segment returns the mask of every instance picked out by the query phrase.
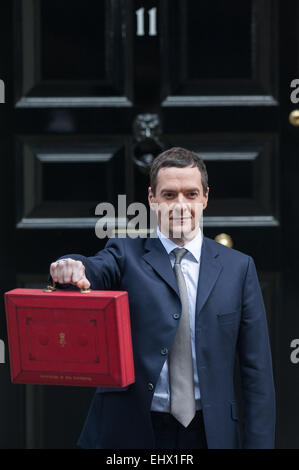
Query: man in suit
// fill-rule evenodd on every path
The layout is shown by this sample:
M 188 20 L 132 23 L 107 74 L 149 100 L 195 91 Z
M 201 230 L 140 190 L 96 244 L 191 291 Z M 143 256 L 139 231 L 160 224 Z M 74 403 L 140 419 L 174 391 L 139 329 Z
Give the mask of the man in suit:
M 51 264 L 50 271 L 53 280 L 60 284 L 71 283 L 81 288 L 90 286 L 96 290 L 123 290 L 128 292 L 130 310 L 136 383 L 120 389 L 97 388 L 78 444 L 82 448 L 138 448 L 190 449 L 201 448 L 273 448 L 275 428 L 275 397 L 270 349 L 265 308 L 253 259 L 247 255 L 222 245 L 204 236 L 200 223 L 202 214 L 208 203 L 208 176 L 204 162 L 197 154 L 181 148 L 172 148 L 156 157 L 151 168 L 148 198 L 151 208 L 156 211 L 158 223 L 156 237 L 138 238 L 111 238 L 103 249 L 94 256 L 68 255 Z M 243 405 L 243 442 L 240 441 L 239 415 L 234 386 L 234 369 L 237 354 L 239 360 Z

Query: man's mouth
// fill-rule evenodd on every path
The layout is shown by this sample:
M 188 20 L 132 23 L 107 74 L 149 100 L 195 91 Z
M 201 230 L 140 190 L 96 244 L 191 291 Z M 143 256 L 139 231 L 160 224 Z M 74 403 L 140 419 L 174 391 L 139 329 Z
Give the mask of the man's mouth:
M 171 217 L 170 220 L 176 220 L 180 221 L 189 220 L 193 217 Z

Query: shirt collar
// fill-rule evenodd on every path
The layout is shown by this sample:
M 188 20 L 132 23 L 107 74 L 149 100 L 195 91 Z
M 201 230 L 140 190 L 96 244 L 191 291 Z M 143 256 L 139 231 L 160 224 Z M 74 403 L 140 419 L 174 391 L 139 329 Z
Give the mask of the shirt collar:
M 197 235 L 190 241 L 184 245 L 184 248 L 188 250 L 193 256 L 196 260 L 198 262 L 199 262 L 201 253 L 202 239 L 202 233 L 200 228 L 199 231 Z M 174 249 L 178 247 L 178 245 L 168 238 L 160 231 L 158 225 L 157 228 L 157 234 L 161 242 L 166 250 L 168 254 Z

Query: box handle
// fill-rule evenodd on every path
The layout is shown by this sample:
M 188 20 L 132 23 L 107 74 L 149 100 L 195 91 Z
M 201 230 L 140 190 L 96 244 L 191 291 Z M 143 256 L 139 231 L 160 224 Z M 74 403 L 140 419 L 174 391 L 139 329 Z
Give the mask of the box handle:
M 43 292 L 50 293 L 54 292 L 56 289 L 56 283 L 54 280 L 52 285 L 48 285 L 44 290 L 43 288 Z M 79 290 L 81 291 L 79 292 L 83 293 L 87 293 L 91 292 L 91 289 L 89 288 L 83 288 Z

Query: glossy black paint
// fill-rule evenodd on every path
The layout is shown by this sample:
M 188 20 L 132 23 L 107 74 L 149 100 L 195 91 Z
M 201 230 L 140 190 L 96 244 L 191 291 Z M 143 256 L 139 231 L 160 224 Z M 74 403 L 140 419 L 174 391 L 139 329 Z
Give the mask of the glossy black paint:
M 46 283 L 49 264 L 62 254 L 75 253 L 90 255 L 103 248 L 105 241 L 95 237 L 93 222 L 86 224 L 86 218 L 92 217 L 96 198 L 114 201 L 119 192 L 127 194 L 128 202 L 144 199 L 148 181 L 137 172 L 132 159 L 133 138 L 132 123 L 138 113 L 157 112 L 161 119 L 164 139 L 170 145 L 184 145 L 206 154 L 217 154 L 207 165 L 211 188 L 211 204 L 206 214 L 215 218 L 204 226 L 204 234 L 212 238 L 222 232 L 228 233 L 234 241 L 234 248 L 249 254 L 254 258 L 260 277 L 268 316 L 277 391 L 277 448 L 298 448 L 298 365 L 290 362 L 290 340 L 299 337 L 298 302 L 298 214 L 299 130 L 288 123 L 289 113 L 298 106 L 290 102 L 290 82 L 298 76 L 298 2 L 291 0 L 287 2 L 263 0 L 242 2 L 227 1 L 225 11 L 221 1 L 206 2 L 174 0 L 123 0 L 99 2 L 89 0 L 72 2 L 73 9 L 55 1 L 30 2 L 22 9 L 27 0 L 2 0 L 0 8 L 0 78 L 6 83 L 6 104 L 0 106 L 0 204 L 2 221 L 0 235 L 0 294 L 17 286 L 40 286 Z M 0 313 L 0 338 L 5 340 L 7 356 L 5 365 L 0 364 L 0 448 L 74 448 L 94 390 L 80 388 L 20 386 L 10 384 L 5 314 L 2 299 Z M 157 7 L 157 36 L 136 36 L 136 9 L 145 8 L 145 32 L 148 27 L 148 10 Z M 44 228 L 48 217 L 65 219 L 71 214 L 76 220 L 76 229 L 70 225 L 57 226 L 57 221 Z M 253 160 L 236 158 L 245 149 L 256 154 Z M 84 182 L 76 194 L 81 162 Z M 101 161 L 87 161 L 91 154 L 108 158 Z M 36 173 L 31 182 L 32 171 L 26 166 L 31 160 Z M 245 218 L 232 221 L 233 210 Z M 45 154 L 54 156 L 50 162 L 38 157 Z M 260 223 L 254 223 L 252 216 L 265 216 Z M 199 19 L 199 34 L 191 18 Z M 60 162 L 64 154 L 77 157 Z M 61 181 L 70 175 L 70 179 L 63 189 Z M 232 32 L 224 37 L 231 20 Z M 222 152 L 231 152 L 235 158 L 225 157 Z M 99 194 L 94 186 L 99 180 Z M 69 17 L 70 21 L 65 29 L 65 19 Z M 245 206 L 244 197 L 252 201 Z M 28 40 L 24 47 L 23 32 Z

